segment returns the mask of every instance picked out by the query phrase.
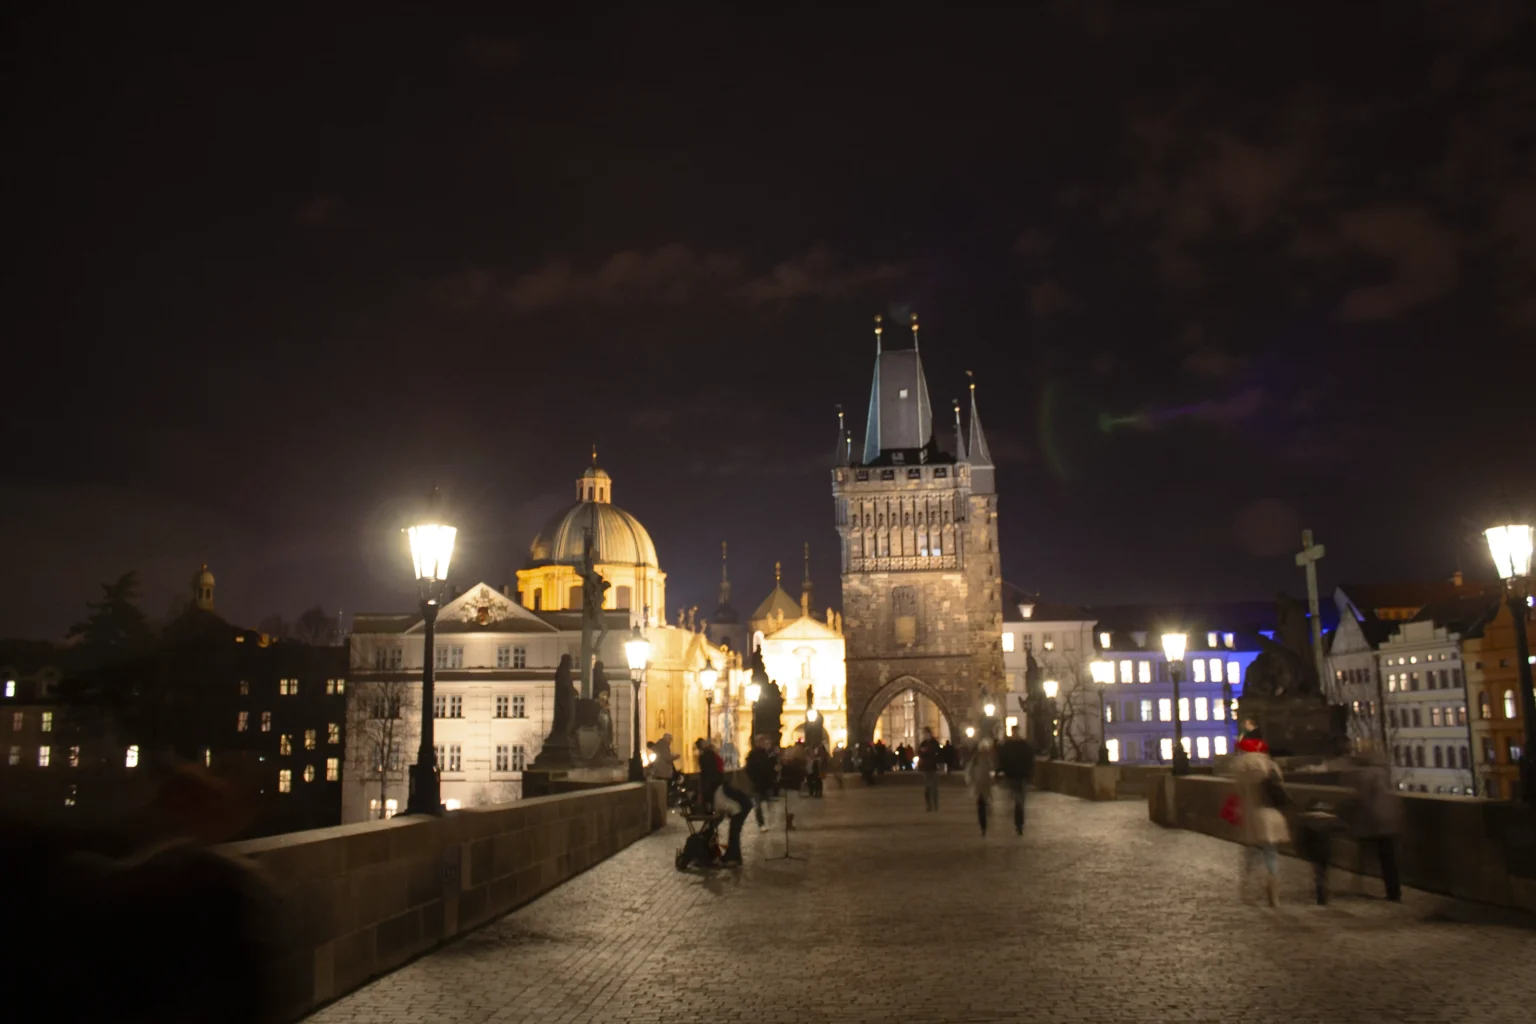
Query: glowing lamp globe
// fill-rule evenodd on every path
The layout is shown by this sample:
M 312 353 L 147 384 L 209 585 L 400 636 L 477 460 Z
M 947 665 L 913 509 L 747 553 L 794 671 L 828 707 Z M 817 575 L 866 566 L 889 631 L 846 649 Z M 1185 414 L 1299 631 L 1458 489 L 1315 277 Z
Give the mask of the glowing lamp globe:
M 447 579 L 456 536 L 456 527 L 439 524 L 422 524 L 410 527 L 407 531 L 416 580 L 422 583 L 440 583 Z
M 699 672 L 699 682 L 706 694 L 713 694 L 720 673 L 709 662 Z
M 1165 656 L 1169 662 L 1181 662 L 1184 658 L 1187 646 L 1187 635 L 1182 633 L 1164 633 L 1161 638 Z
M 745 689 L 745 694 L 749 703 L 755 704 L 761 695 L 761 685 L 754 682 L 747 685 Z
M 1042 684 L 1043 691 L 1046 697 L 1053 700 L 1056 698 L 1059 692 L 1059 683 L 1055 680 L 1045 680 Z
M 813 707 L 807 710 L 807 720 L 813 723 L 817 721 L 819 714 L 816 708 Z
M 974 727 L 968 726 L 965 729 L 965 734 L 967 738 L 974 738 L 976 731 Z
M 637 625 L 634 630 L 633 637 L 624 643 L 625 656 L 629 667 L 632 672 L 643 672 L 647 667 L 651 651 L 650 642 L 643 637 Z
M 985 716 L 989 718 L 994 716 L 996 709 L 995 704 L 989 702 L 984 705 L 983 710 Z
M 1529 575 L 1533 550 L 1533 527 L 1529 525 L 1504 525 L 1490 528 L 1484 532 L 1498 575 L 1506 582 Z

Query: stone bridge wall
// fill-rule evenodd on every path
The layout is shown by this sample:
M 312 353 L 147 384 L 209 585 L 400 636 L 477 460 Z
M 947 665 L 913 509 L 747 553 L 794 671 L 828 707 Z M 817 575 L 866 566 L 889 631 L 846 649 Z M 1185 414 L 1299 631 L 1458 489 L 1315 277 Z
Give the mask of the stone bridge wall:
M 1403 794 L 1407 827 L 1399 842 L 1398 858 L 1402 884 L 1424 890 L 1495 905 L 1517 907 L 1536 912 L 1536 814 L 1523 804 L 1475 799 Z M 1238 832 L 1219 813 L 1236 788 L 1231 778 L 1169 775 L 1148 793 L 1149 817 L 1159 824 L 1198 831 L 1235 842 Z M 1353 796 L 1351 790 L 1333 786 L 1299 784 L 1288 780 L 1285 787 L 1298 809 L 1315 800 L 1334 805 Z M 1357 844 L 1345 836 L 1334 842 L 1331 863 L 1338 868 L 1380 876 L 1374 854 L 1367 854 L 1362 865 Z M 1292 835 L 1296 827 L 1292 810 Z
M 298 1017 L 458 935 L 510 911 L 599 862 L 664 824 L 666 814 L 664 784 L 647 782 L 537 798 L 500 806 L 457 810 L 440 818 L 406 817 L 280 835 L 228 845 L 222 850 L 255 860 L 277 892 L 283 932 L 274 985 L 284 1017 Z

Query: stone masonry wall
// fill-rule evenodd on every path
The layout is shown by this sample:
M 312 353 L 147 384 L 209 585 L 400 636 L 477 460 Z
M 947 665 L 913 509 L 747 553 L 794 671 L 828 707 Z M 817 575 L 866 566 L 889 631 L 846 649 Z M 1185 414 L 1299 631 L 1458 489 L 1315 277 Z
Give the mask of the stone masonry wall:
M 648 782 L 532 799 L 501 806 L 458 810 L 440 818 L 403 817 L 281 835 L 225 846 L 224 852 L 253 859 L 276 891 L 284 933 L 274 981 L 279 1006 L 286 1018 L 296 1018 L 444 942 L 500 916 L 605 859 L 665 823 L 665 787 Z

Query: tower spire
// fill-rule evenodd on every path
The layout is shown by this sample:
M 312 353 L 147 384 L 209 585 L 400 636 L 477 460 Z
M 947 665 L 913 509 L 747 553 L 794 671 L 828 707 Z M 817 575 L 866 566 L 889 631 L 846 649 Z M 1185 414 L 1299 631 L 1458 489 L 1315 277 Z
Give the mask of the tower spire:
M 910 316 L 913 345 L 914 351 L 920 350 L 919 339 L 919 321 L 918 314 L 913 311 Z
M 719 605 L 726 606 L 730 603 L 731 587 L 728 576 L 728 566 L 727 562 L 728 548 L 727 542 L 721 542 L 721 577 L 719 591 Z
M 875 327 L 874 330 L 877 352 L 877 356 L 883 352 L 882 342 L 883 326 L 883 316 L 878 314 L 874 318 Z
M 838 433 L 835 450 L 834 466 L 844 466 L 848 465 L 847 431 L 843 407 L 839 403 L 836 407 L 838 422 Z
M 960 402 L 957 398 L 952 400 L 955 425 L 956 457 L 958 461 L 966 461 L 967 458 L 965 440 L 962 424 Z
M 970 403 L 970 426 L 968 450 L 968 460 L 972 467 L 973 490 L 987 494 L 995 489 L 995 466 L 987 444 L 978 412 L 976 398 L 976 384 L 972 371 L 966 371 L 969 381 Z
M 596 468 L 598 464 L 597 458 L 597 447 L 594 441 L 591 447 L 591 464 L 593 468 Z
M 777 561 L 775 563 L 775 581 L 776 587 L 781 586 L 782 566 L 781 562 Z
M 808 540 L 804 545 L 803 553 L 804 562 L 801 595 L 801 611 L 803 616 L 810 616 L 813 596 L 813 589 L 810 570 L 810 546 Z

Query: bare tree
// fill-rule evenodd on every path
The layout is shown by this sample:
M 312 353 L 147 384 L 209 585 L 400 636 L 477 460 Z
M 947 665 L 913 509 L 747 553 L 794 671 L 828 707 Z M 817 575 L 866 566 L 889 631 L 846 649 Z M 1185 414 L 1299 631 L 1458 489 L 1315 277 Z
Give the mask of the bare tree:
M 387 792 L 390 779 L 401 779 L 406 755 L 407 725 L 418 704 L 417 690 L 409 680 L 398 678 L 354 681 L 349 691 L 348 726 L 356 755 L 354 766 L 364 779 L 377 778 L 379 786 L 378 817 L 386 817 Z
M 1050 658 L 1046 673 L 1058 681 L 1058 727 L 1064 755 L 1070 754 L 1069 760 L 1082 762 L 1095 760 L 1101 736 L 1096 721 L 1099 714 L 1099 696 L 1098 685 L 1092 681 L 1086 662 L 1076 657 Z
M 303 643 L 314 646 L 325 646 L 334 644 L 337 639 L 337 619 L 327 614 L 321 606 L 316 605 L 303 612 L 294 623 L 293 637 Z

